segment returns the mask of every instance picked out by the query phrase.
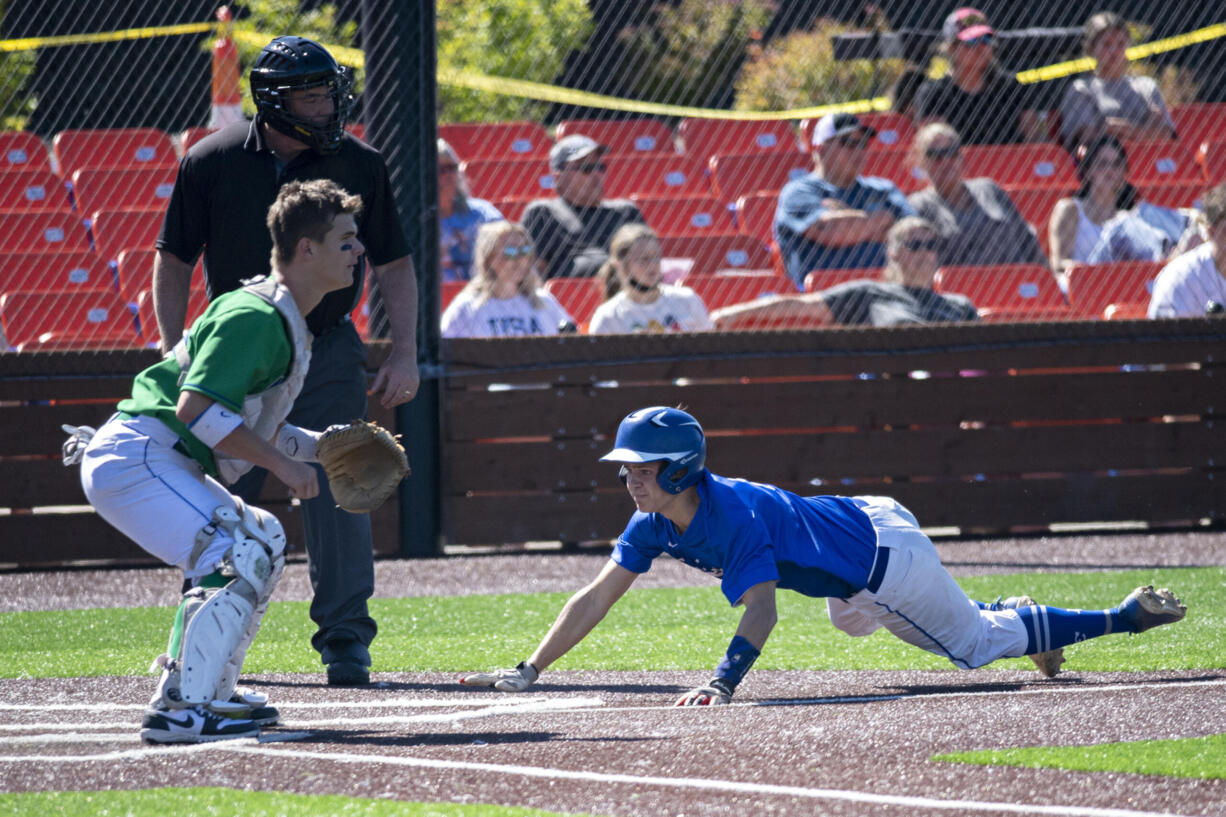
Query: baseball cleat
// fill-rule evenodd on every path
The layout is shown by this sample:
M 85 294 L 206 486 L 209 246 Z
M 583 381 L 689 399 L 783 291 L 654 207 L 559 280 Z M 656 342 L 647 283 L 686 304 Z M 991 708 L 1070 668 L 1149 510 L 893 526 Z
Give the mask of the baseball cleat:
M 1043 676 L 1050 678 L 1055 677 L 1061 670 L 1061 666 L 1065 661 L 1063 647 L 1033 654 L 1027 656 L 1036 666 Z M 994 605 L 1000 609 L 1016 609 L 1031 606 L 1037 606 L 1036 602 L 1026 594 L 997 601 Z
M 141 725 L 141 739 L 149 743 L 196 743 L 243 738 L 255 738 L 259 736 L 259 727 L 251 719 L 232 719 L 217 714 L 202 706 L 193 706 L 181 709 L 147 709 Z
M 1181 620 L 1186 614 L 1186 606 L 1167 588 L 1157 590 L 1151 585 L 1137 588 L 1119 605 L 1119 612 L 1131 632 L 1140 633 L 1152 628 Z

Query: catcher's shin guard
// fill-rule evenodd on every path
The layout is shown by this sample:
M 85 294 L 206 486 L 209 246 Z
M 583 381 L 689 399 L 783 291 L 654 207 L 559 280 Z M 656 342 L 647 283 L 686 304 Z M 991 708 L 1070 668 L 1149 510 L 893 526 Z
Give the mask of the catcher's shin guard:
M 214 512 L 212 524 L 206 528 L 210 536 L 228 535 L 233 541 L 214 576 L 229 580 L 222 586 L 197 586 L 186 593 L 181 604 L 169 655 L 158 659 L 163 671 L 154 703 L 173 708 L 201 704 L 226 712 L 242 662 L 284 566 L 285 536 L 279 522 L 268 512 L 239 505 L 239 511 L 220 505 Z

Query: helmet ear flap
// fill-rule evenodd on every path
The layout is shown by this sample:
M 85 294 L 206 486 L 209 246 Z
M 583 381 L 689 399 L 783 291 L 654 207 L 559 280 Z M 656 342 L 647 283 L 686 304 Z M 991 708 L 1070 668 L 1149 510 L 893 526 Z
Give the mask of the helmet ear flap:
M 629 472 L 628 466 L 624 464 L 619 468 L 618 476 L 624 485 L 627 483 Z

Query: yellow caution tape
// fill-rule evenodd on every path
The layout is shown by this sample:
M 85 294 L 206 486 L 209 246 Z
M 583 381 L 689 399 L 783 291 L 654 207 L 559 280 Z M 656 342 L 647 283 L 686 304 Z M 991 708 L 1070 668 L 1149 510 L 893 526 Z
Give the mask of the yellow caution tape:
M 815 118 L 837 112 L 863 113 L 889 110 L 889 99 L 881 97 L 780 111 L 753 112 L 709 109 L 625 99 L 536 82 L 492 76 L 474 72 L 440 68 L 436 79 L 441 84 L 540 101 L 627 112 L 679 117 L 756 121 Z M 0 40 L 0 53 L 33 50 L 40 48 L 214 32 L 219 30 L 219 23 L 210 22 L 124 30 L 91 34 Z M 1126 54 L 1130 60 L 1138 60 L 1220 38 L 1226 37 L 1226 23 L 1218 23 L 1193 31 L 1129 48 Z M 1087 57 L 1020 72 L 1016 76 L 1020 83 L 1032 84 L 1093 70 L 1096 61 Z M 336 45 L 326 46 L 341 64 L 364 68 L 364 54 L 359 49 Z M 267 35 L 237 29 L 231 33 L 234 39 L 260 48 L 269 41 Z

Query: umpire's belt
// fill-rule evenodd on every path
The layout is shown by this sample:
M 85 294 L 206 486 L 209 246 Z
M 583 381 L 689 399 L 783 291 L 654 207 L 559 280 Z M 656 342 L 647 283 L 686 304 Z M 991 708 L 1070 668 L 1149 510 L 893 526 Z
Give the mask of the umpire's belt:
M 880 587 L 885 575 L 889 561 L 890 549 L 885 547 L 877 547 L 873 565 L 865 588 L 870 592 L 876 594 Z

